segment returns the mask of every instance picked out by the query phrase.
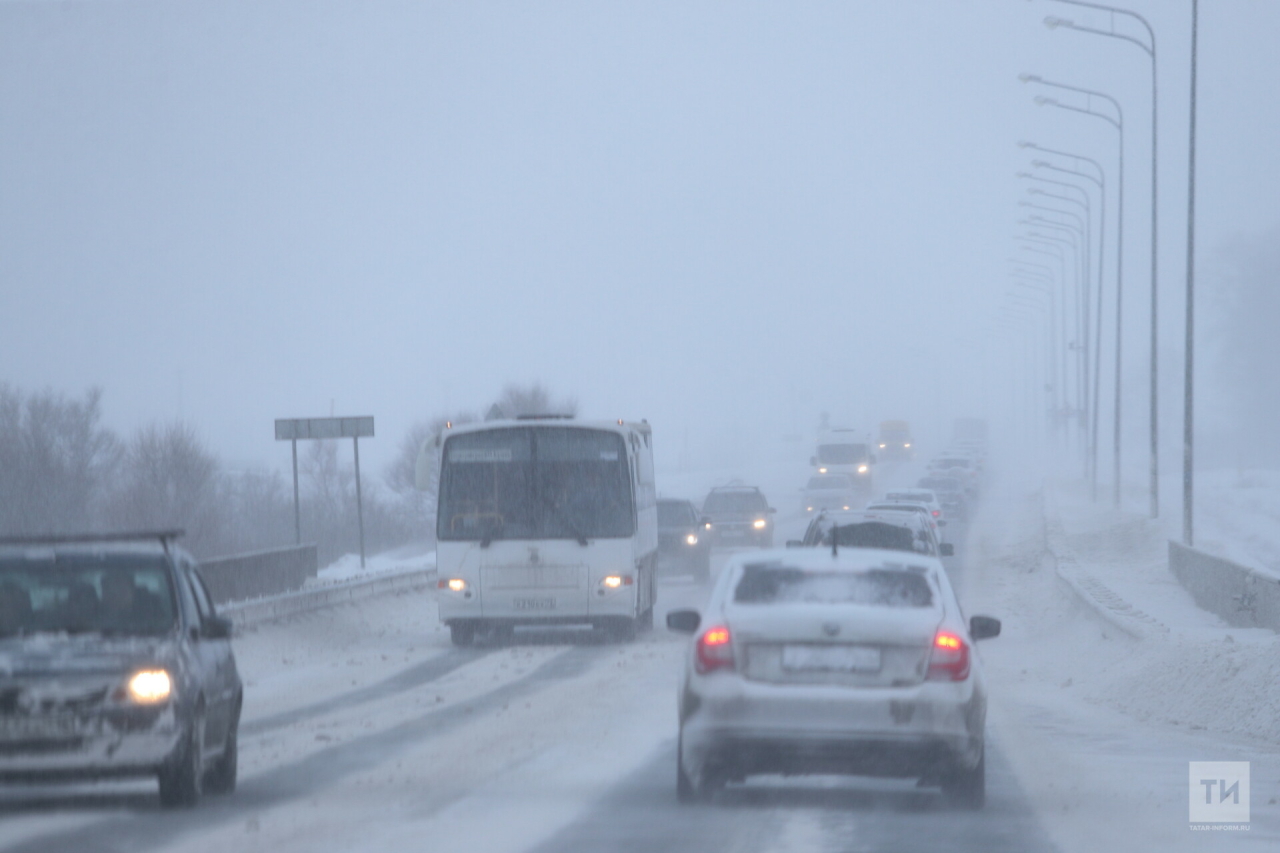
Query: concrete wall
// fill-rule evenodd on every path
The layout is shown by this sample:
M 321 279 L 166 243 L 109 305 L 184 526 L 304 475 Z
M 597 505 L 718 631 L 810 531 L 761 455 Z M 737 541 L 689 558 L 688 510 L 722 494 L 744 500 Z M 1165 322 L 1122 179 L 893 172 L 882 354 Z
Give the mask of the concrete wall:
M 1234 626 L 1267 628 L 1280 632 L 1280 579 L 1171 541 L 1169 545 L 1169 565 L 1172 572 L 1191 594 L 1199 606 L 1216 614 Z
M 299 590 L 308 579 L 316 577 L 318 569 L 316 544 L 268 550 L 207 560 L 200 564 L 200 571 L 216 604 L 232 601 L 240 601 Z

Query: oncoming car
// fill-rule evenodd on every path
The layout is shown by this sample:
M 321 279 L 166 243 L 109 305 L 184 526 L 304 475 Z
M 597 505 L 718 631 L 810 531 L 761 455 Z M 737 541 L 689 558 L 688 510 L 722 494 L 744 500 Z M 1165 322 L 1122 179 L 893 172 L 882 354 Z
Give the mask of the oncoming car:
M 712 489 L 704 501 L 702 512 L 709 525 L 713 544 L 721 546 L 732 545 L 751 545 L 767 548 L 772 546 L 774 527 L 772 515 L 774 510 L 757 487 L 727 486 Z
M 657 513 L 659 560 L 660 571 L 675 568 L 687 570 L 698 582 L 710 579 L 710 535 L 692 502 L 678 499 L 659 499 L 657 503 Z
M 684 803 L 708 798 L 726 785 L 759 774 L 837 774 L 918 779 L 921 785 L 938 786 L 956 804 L 975 809 L 984 805 L 986 690 L 980 658 L 973 652 L 974 641 L 999 635 L 999 621 L 978 615 L 966 622 L 942 565 L 934 558 L 882 549 L 778 549 L 734 557 L 722 572 L 703 611 L 675 610 L 666 616 L 669 629 L 692 634 L 678 691 L 679 725 L 676 776 L 677 798 Z
M 168 806 L 192 805 L 203 792 L 228 793 L 236 787 L 237 737 L 243 690 L 230 645 L 231 623 L 217 614 L 192 558 L 173 543 L 179 532 L 0 540 L 0 757 L 0 781 L 37 782 L 136 776 L 157 777 L 161 802 Z
M 848 510 L 860 505 L 864 499 L 861 486 L 849 474 L 819 474 L 811 477 L 803 490 L 802 505 L 805 512 L 810 513 L 826 510 Z

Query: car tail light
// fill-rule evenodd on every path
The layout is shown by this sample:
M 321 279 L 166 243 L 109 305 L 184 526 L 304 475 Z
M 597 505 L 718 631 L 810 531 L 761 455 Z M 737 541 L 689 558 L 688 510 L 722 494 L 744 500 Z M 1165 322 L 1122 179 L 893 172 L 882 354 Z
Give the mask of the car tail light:
M 730 630 L 721 624 L 707 629 L 699 638 L 696 645 L 696 670 L 703 674 L 719 669 L 734 669 L 734 660 Z
M 933 509 L 932 514 L 934 518 L 940 517 L 940 511 L 938 510 L 934 510 Z
M 962 638 L 950 632 L 941 631 L 936 634 L 931 652 L 927 679 L 938 680 L 963 681 L 968 677 L 970 670 L 970 656 L 968 646 Z

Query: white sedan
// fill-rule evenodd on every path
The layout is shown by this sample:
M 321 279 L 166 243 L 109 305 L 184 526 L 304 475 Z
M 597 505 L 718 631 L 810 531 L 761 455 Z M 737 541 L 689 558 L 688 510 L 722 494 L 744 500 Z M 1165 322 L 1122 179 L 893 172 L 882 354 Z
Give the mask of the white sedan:
M 837 553 L 824 549 L 771 550 L 739 555 L 726 564 L 703 611 L 675 610 L 666 616 L 669 629 L 692 634 L 679 691 L 678 799 L 684 803 L 708 798 L 725 785 L 758 774 L 838 774 L 919 779 L 923 785 L 939 785 L 955 804 L 980 809 L 985 797 L 984 735 L 986 695 L 980 659 L 973 653 L 973 641 L 999 635 L 1000 621 L 977 615 L 966 623 L 942 565 L 936 558 L 878 549 L 845 548 Z

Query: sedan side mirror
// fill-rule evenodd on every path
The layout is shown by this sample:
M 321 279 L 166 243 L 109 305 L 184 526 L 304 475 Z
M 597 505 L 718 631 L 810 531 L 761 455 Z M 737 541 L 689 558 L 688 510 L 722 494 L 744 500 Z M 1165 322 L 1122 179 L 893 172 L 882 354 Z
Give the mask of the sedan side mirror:
M 951 543 L 939 543 L 939 552 L 941 556 L 949 557 L 954 555 L 954 545 Z
M 970 637 L 975 641 L 999 636 L 1001 631 L 1001 621 L 991 617 L 977 615 L 970 618 Z
M 668 612 L 666 619 L 668 629 L 675 632 L 691 634 L 697 631 L 700 624 L 700 615 L 696 610 L 686 609 L 681 609 Z

